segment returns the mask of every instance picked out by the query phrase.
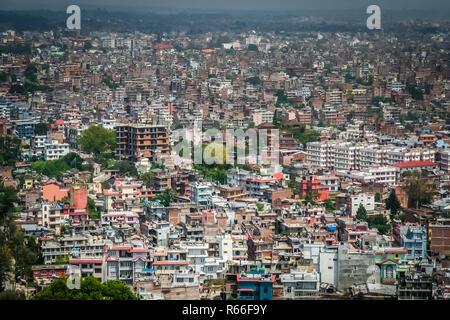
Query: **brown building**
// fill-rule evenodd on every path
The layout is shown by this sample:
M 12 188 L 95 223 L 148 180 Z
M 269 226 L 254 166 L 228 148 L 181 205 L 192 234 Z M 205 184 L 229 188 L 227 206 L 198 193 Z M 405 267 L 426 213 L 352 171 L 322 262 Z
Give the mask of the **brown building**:
M 439 254 L 441 256 L 445 255 L 446 256 L 450 255 L 450 219 L 442 219 L 446 221 L 441 224 L 431 225 L 429 227 L 430 248 L 432 252 Z
M 169 139 L 167 127 L 163 125 L 141 124 L 129 124 L 127 125 L 120 125 L 116 127 L 116 158 L 120 160 L 128 160 L 136 162 L 142 158 L 149 158 L 152 162 L 155 156 L 155 152 L 158 150 L 163 154 L 169 154 Z
M 244 186 L 228 187 L 230 186 L 218 186 L 219 191 L 221 197 L 230 201 L 239 199 L 248 198 L 249 196 L 249 192 L 246 192 Z

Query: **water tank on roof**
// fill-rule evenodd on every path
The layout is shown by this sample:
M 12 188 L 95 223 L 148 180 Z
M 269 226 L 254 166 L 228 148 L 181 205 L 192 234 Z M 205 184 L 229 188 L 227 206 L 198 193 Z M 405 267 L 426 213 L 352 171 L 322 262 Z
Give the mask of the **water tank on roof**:
M 332 231 L 336 230 L 336 225 L 328 225 L 327 228 L 328 231 Z

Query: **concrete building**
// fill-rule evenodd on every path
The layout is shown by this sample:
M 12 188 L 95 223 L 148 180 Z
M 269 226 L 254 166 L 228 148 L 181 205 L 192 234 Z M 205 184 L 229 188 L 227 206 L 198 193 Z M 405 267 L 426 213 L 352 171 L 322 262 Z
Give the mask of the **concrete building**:
M 209 183 L 205 183 L 198 182 L 190 184 L 190 195 L 191 203 L 192 203 L 198 206 L 208 206 L 212 205 L 213 184 Z
M 343 245 L 338 247 L 338 284 L 337 288 L 341 290 L 345 290 L 355 284 L 365 284 L 368 279 L 371 275 L 369 267 L 375 265 L 375 256 L 373 252 L 368 252 L 352 250 L 346 245 Z
M 238 300 L 272 300 L 273 294 L 273 285 L 275 281 L 276 276 L 271 274 L 265 275 L 263 269 L 252 268 L 248 273 L 239 274 L 237 275 L 238 293 Z
M 51 140 L 47 142 L 46 142 L 44 146 L 44 154 L 45 160 L 56 160 L 68 154 L 69 152 L 69 144 L 65 143 L 59 143 L 59 142 L 55 140 Z
M 351 215 L 352 216 L 356 216 L 358 210 L 361 204 L 362 205 L 363 205 L 365 209 L 369 212 L 375 210 L 375 195 L 371 193 L 360 193 L 356 195 L 349 195 L 347 198 L 347 214 Z
M 169 154 L 169 136 L 167 127 L 163 125 L 143 124 L 133 124 L 125 125 L 119 124 L 115 126 L 116 132 L 116 158 L 120 160 L 129 160 L 135 162 L 139 161 L 142 158 L 149 158 L 152 162 L 154 159 L 155 153 L 158 149 L 163 154 Z
M 131 286 L 132 286 L 135 280 L 139 278 L 143 269 L 147 268 L 150 261 L 150 252 L 148 248 L 141 243 L 139 244 L 125 244 L 106 246 L 106 253 L 105 280 L 120 280 Z
M 338 277 L 339 279 L 338 270 L 338 252 L 337 247 L 322 247 L 319 252 L 319 266 L 320 282 L 323 283 L 331 284 L 335 287 L 339 286 L 338 285 Z
M 318 295 L 319 290 L 320 286 L 320 279 L 319 275 L 316 271 L 308 272 L 305 270 L 300 270 L 298 271 L 294 270 L 289 273 L 280 275 L 280 280 L 283 286 L 283 297 L 290 300 L 294 300 L 308 298 L 310 299 Z
M 407 225 L 403 226 L 400 226 L 400 246 L 405 247 L 408 251 L 406 255 L 406 259 L 416 259 L 425 258 L 427 249 L 427 235 L 426 228 L 422 226 L 414 226 Z

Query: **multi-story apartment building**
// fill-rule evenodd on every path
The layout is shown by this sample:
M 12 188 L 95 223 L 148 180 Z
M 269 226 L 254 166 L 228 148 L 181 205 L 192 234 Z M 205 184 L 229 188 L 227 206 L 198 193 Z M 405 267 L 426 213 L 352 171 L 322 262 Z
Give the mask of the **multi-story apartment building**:
M 192 203 L 198 206 L 208 206 L 212 205 L 212 201 L 213 185 L 210 183 L 203 183 L 198 182 L 190 184 L 190 195 L 191 203 Z
M 450 151 L 443 151 L 442 153 L 441 151 L 440 168 L 441 170 L 446 172 L 449 173 L 450 173 Z
M 393 184 L 396 182 L 397 168 L 390 166 L 384 166 L 382 167 L 374 167 L 362 169 L 361 171 L 353 171 L 349 172 L 345 171 L 336 171 L 336 176 L 341 177 L 349 178 L 355 181 L 362 183 L 372 183 L 389 184 Z
M 42 203 L 41 206 L 41 210 L 38 214 L 38 225 L 55 230 L 59 233 L 59 231 L 61 224 L 61 212 L 59 204 L 55 203 L 51 203 L 46 201 L 47 202 Z
M 334 166 L 333 166 L 335 170 L 358 170 L 360 165 L 359 158 L 359 151 L 361 147 L 357 146 L 353 143 L 342 143 L 334 146 Z
M 68 272 L 71 278 L 75 278 L 80 277 L 84 278 L 87 277 L 92 276 L 102 282 L 105 281 L 105 258 L 104 256 L 96 258 L 82 255 L 71 258 L 69 261 Z
M 130 211 L 113 211 L 106 213 L 102 214 L 101 218 L 102 224 L 123 225 L 121 224 L 134 225 L 139 224 L 139 216 L 137 213 Z
M 356 195 L 349 195 L 347 198 L 347 214 L 351 215 L 352 216 L 356 216 L 358 210 L 361 204 L 362 205 L 363 205 L 366 210 L 369 211 L 373 211 L 375 208 L 375 201 L 374 199 L 375 195 L 370 193 L 360 193 Z
M 379 167 L 383 165 L 384 165 L 385 160 L 386 156 L 386 150 L 384 149 L 377 148 L 376 145 L 374 146 L 366 146 L 360 149 L 359 151 L 360 169 L 362 170 L 371 167 Z
M 339 185 L 339 178 L 333 175 L 327 176 L 310 176 L 309 179 L 305 179 L 301 180 L 299 190 L 301 195 L 310 194 L 316 191 L 319 195 L 318 200 L 324 200 L 328 198 L 330 192 L 334 192 L 338 191 Z
M 138 244 L 125 244 L 106 246 L 106 255 L 105 280 L 120 280 L 131 286 L 135 280 L 141 277 L 142 270 L 147 268 L 150 261 L 151 261 L 150 254 L 150 250 L 142 243 Z
M 186 271 L 190 269 L 188 257 L 188 249 L 175 248 L 171 249 L 166 247 L 156 247 L 152 252 L 153 260 L 152 264 L 152 268 L 156 270 L 156 274 L 174 274 L 180 271 Z
M 334 165 L 334 146 L 338 141 L 325 141 L 323 142 L 312 142 L 307 144 L 307 161 L 314 167 L 326 169 L 331 169 Z
M 280 275 L 281 282 L 283 286 L 283 295 L 285 299 L 294 300 L 304 298 L 310 298 L 318 295 L 320 286 L 320 279 L 319 274 L 315 271 L 309 272 L 305 270 L 294 270 L 289 273 Z
M 405 247 L 408 251 L 406 255 L 406 259 L 416 259 L 425 258 L 427 249 L 427 235 L 426 228 L 422 226 L 404 225 L 399 227 L 399 232 L 397 241 L 401 247 Z
M 123 125 L 121 124 L 116 126 L 116 158 L 121 160 L 124 159 L 136 162 L 142 158 L 148 158 L 153 162 L 155 153 L 158 149 L 163 154 L 169 154 L 169 139 L 167 127 L 163 125 L 143 124 L 133 124 Z
M 413 148 L 414 149 L 400 148 L 392 148 L 386 151 L 386 158 L 384 164 L 390 165 L 401 162 L 424 161 L 429 161 L 433 162 L 435 159 L 435 151 L 431 149 Z
M 69 144 L 67 143 L 59 143 L 58 141 L 54 140 L 50 140 L 49 142 L 45 143 L 44 150 L 44 156 L 46 160 L 56 160 L 68 154 L 69 152 Z
M 350 142 L 332 141 L 326 141 L 322 142 L 312 142 L 307 144 L 307 160 L 310 165 L 315 168 L 320 168 L 346 171 L 355 170 L 362 170 L 375 167 L 386 166 L 400 162 L 423 161 L 434 161 L 435 155 L 435 151 L 431 149 L 419 148 L 408 149 L 407 147 L 401 148 L 391 146 L 385 147 L 377 145 L 370 145 L 364 144 L 356 145 Z
M 269 111 L 265 111 L 254 112 L 253 115 L 253 121 L 255 126 L 258 126 L 263 123 L 272 123 L 274 115 L 274 112 Z
M 42 244 L 42 253 L 45 265 L 55 263 L 58 257 L 63 258 L 79 252 L 85 255 L 83 256 L 98 259 L 104 255 L 106 241 L 97 237 L 93 237 L 89 235 L 74 235 L 72 236 L 65 236 L 60 238 L 59 241 L 52 240 L 44 241 Z

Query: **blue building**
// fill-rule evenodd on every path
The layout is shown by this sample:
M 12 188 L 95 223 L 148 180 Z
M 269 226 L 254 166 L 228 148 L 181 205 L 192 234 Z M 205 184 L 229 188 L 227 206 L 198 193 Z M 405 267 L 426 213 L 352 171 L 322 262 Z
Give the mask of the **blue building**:
M 35 126 L 38 122 L 34 120 L 16 120 L 15 122 L 17 134 L 19 138 L 24 139 L 29 139 L 35 136 Z
M 264 275 L 264 269 L 260 269 L 252 268 L 249 273 L 237 275 L 238 293 L 238 300 L 272 300 L 273 294 L 273 284 L 275 281 L 275 275 Z
M 407 248 L 408 252 L 405 259 L 415 259 L 424 258 L 426 254 L 427 242 L 427 235 L 425 227 L 421 226 L 406 225 L 400 227 L 400 246 Z

